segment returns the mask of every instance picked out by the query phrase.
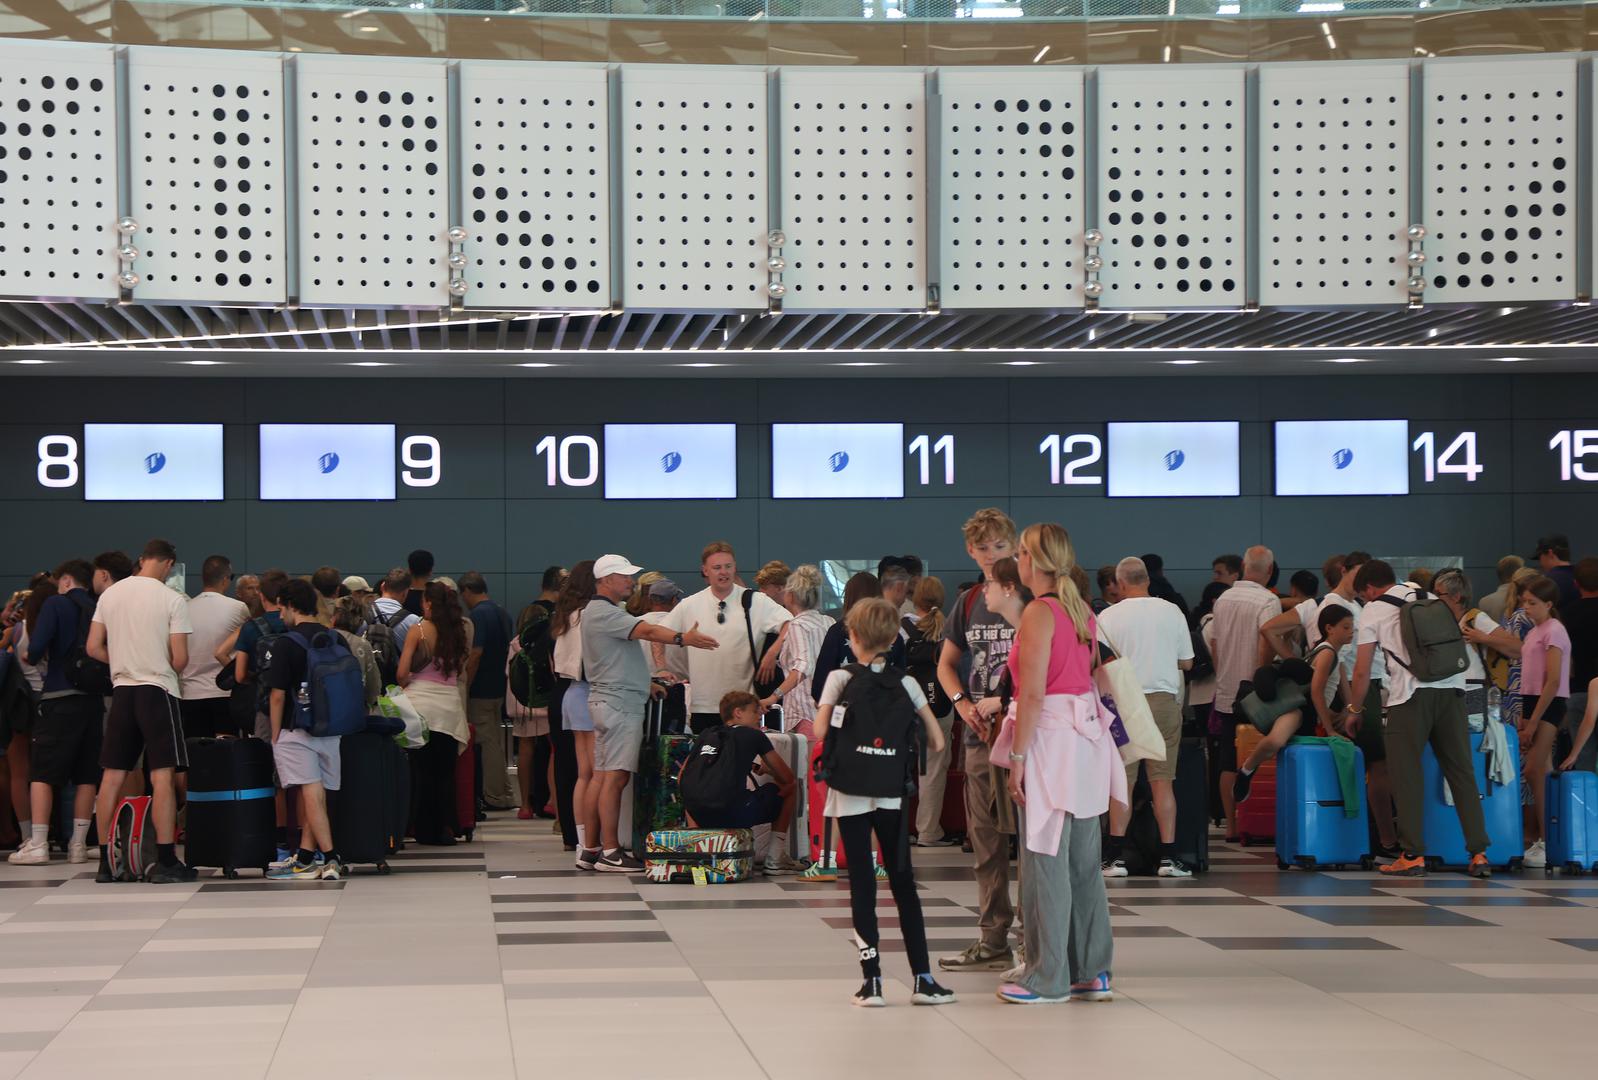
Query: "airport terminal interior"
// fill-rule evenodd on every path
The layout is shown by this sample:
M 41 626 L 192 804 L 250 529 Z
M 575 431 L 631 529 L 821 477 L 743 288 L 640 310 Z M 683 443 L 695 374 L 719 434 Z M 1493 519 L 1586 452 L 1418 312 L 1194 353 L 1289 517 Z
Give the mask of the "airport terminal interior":
M 0 981 L 0 1080 L 300 1076 L 637 1080 L 838 1077 L 1575 1078 L 1598 1055 L 1598 180 L 1598 3 L 1535 0 L 0 0 Z

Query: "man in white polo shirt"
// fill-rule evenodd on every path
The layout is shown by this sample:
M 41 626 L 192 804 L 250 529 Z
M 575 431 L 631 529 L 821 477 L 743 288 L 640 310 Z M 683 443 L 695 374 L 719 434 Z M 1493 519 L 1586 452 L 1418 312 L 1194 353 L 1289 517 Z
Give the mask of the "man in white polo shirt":
M 1174 784 L 1181 739 L 1181 712 L 1182 672 L 1192 667 L 1194 655 L 1191 635 L 1180 609 L 1170 602 L 1150 596 L 1150 576 L 1142 559 L 1128 556 L 1114 568 L 1120 599 L 1098 616 L 1099 637 L 1133 667 L 1165 744 L 1165 761 L 1147 760 L 1146 765 L 1160 837 L 1159 877 L 1190 878 L 1193 872 L 1177 858 L 1175 848 L 1176 807 Z M 1103 871 L 1106 877 L 1125 877 L 1128 869 L 1119 856 L 1131 816 L 1130 808 L 1111 802 L 1110 834 Z M 1130 789 L 1137 777 L 1139 762 L 1127 767 Z
M 1212 710 L 1212 731 L 1219 722 L 1220 748 L 1220 795 L 1226 819 L 1226 836 L 1230 839 L 1237 837 L 1236 808 L 1233 790 L 1238 765 L 1235 740 L 1236 722 L 1232 714 L 1240 683 L 1252 678 L 1254 671 L 1269 660 L 1272 650 L 1259 631 L 1282 612 L 1279 598 L 1266 587 L 1275 561 L 1272 551 L 1262 545 L 1249 548 L 1242 558 L 1242 575 L 1215 602 L 1214 617 L 1206 638 L 1216 671 L 1215 695 Z
M 763 679 L 772 675 L 791 614 L 767 595 L 738 586 L 735 556 L 730 544 L 718 540 L 705 547 L 700 565 L 708 587 L 682 600 L 660 624 L 674 631 L 686 631 L 695 626 L 716 640 L 718 647 L 713 651 L 693 651 L 688 654 L 689 684 L 688 719 L 694 735 L 721 723 L 719 708 L 722 697 L 730 691 L 750 691 L 759 668 Z M 779 635 L 768 648 L 763 645 L 768 634 Z M 753 649 L 762 649 L 761 656 L 755 656 Z
M 1422 758 L 1425 747 L 1430 744 L 1450 788 L 1471 859 L 1467 871 L 1471 877 L 1488 877 L 1492 873 L 1484 854 L 1489 842 L 1475 776 L 1465 704 L 1466 670 L 1440 680 L 1422 682 L 1410 670 L 1400 622 L 1403 607 L 1420 591 L 1409 583 L 1398 584 L 1390 564 L 1374 559 L 1359 567 L 1354 588 L 1365 604 L 1360 616 L 1352 694 L 1355 701 L 1364 701 L 1376 653 L 1385 653 L 1392 661 L 1387 665 L 1385 733 L 1388 766 L 1396 809 L 1400 856 L 1380 869 L 1385 876 L 1425 876 L 1426 870 L 1423 833 L 1424 791 Z

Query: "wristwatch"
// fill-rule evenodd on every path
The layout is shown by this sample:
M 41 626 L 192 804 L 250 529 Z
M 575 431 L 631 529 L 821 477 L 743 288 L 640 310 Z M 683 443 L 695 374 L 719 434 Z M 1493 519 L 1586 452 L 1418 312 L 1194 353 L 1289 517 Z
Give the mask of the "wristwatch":
M 674 642 L 675 646 L 680 647 L 684 645 L 684 636 L 682 632 L 677 632 L 674 636 Z
M 956 705 L 962 701 L 966 700 L 966 695 L 962 692 L 957 692 L 950 700 L 952 705 Z
M 1010 761 L 1017 763 L 1025 763 L 1027 759 L 1027 753 L 1018 753 L 1012 750 L 1008 755 Z

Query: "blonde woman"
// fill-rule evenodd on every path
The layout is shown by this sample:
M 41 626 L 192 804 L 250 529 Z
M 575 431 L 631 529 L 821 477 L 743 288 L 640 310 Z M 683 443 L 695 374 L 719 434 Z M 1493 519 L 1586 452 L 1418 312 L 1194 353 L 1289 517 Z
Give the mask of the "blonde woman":
M 1076 562 L 1068 532 L 1056 523 L 1029 526 L 1020 537 L 1017 555 L 1020 582 L 1037 596 L 1025 609 L 1007 664 L 1017 694 L 992 752 L 993 760 L 1009 766 L 1008 788 L 1020 815 L 1026 967 L 1017 980 L 1001 985 L 997 996 L 1006 1003 L 1025 1004 L 1111 1000 L 1112 938 L 1106 892 L 1100 868 L 1099 819 L 1112 801 L 1128 804 L 1125 772 L 1106 718 L 1100 713 L 1091 678 L 1096 628 L 1086 598 L 1073 579 Z
M 761 704 L 763 711 L 779 703 L 783 706 L 783 730 L 814 740 L 813 722 L 818 708 L 812 693 L 812 677 L 823 641 L 834 624 L 833 619 L 817 610 L 821 597 L 822 576 L 817 566 L 806 564 L 789 572 L 785 566 L 781 601 L 793 616 L 781 648 L 779 663 L 785 674 L 784 680 Z

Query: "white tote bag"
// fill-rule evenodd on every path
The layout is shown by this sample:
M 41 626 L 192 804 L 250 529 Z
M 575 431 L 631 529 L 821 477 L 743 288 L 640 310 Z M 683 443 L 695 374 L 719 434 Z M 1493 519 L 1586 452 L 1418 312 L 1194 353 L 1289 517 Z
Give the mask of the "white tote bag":
M 1141 760 L 1165 761 L 1166 756 L 1165 741 L 1155 722 L 1135 670 L 1129 662 L 1118 657 L 1097 663 L 1093 672 L 1095 691 L 1101 711 L 1108 714 L 1112 733 L 1124 763 L 1130 765 Z

